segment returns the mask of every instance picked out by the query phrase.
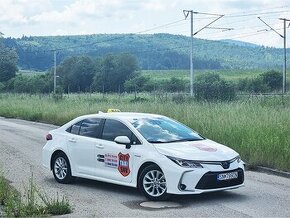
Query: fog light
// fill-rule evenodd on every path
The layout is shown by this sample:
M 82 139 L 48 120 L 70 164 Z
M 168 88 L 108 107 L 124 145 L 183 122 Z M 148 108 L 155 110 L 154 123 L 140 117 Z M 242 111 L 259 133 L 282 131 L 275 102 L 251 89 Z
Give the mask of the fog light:
M 180 184 L 180 188 L 181 190 L 185 190 L 186 189 L 186 185 L 184 184 Z

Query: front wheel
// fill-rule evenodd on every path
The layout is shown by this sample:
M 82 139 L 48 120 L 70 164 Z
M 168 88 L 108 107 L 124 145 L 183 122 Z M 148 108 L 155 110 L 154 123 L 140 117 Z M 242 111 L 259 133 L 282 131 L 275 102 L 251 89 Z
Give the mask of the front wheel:
M 143 169 L 138 179 L 138 182 L 139 188 L 144 195 L 149 199 L 155 201 L 166 200 L 169 196 L 167 193 L 167 188 L 165 176 L 161 169 L 156 165 L 151 165 Z
M 53 173 L 54 177 L 57 182 L 66 184 L 72 182 L 73 180 L 73 178 L 71 174 L 71 170 L 69 161 L 66 155 L 62 153 L 58 153 L 53 159 Z

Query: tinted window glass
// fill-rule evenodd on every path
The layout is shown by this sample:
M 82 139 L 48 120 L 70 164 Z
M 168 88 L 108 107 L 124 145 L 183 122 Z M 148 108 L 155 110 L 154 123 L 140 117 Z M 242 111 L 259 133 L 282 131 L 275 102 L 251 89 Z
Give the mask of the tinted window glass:
M 74 134 L 78 135 L 79 133 L 79 131 L 82 121 L 81 121 L 77 123 L 73 125 L 72 124 L 71 131 L 69 131 L 73 134 Z
M 101 124 L 101 119 L 95 118 L 90 118 L 92 119 L 87 119 L 83 120 L 83 121 L 80 128 L 79 135 L 84 136 L 96 138 L 100 137 L 99 136 Z
M 136 138 L 128 127 L 119 121 L 115 120 L 107 119 L 105 122 L 102 137 L 105 140 L 114 141 L 114 139 L 118 136 L 126 136 L 131 140 L 132 144 L 140 144 L 139 140 Z M 133 140 L 132 142 L 132 138 L 135 138 L 134 142 Z

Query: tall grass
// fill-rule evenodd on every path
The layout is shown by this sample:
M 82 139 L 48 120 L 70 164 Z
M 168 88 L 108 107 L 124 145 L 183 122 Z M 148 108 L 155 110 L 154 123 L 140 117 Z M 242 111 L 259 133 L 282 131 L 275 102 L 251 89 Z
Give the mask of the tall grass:
M 280 169 L 290 171 L 290 97 L 284 97 L 283 101 L 281 96 L 277 97 L 262 97 L 248 98 L 231 102 L 220 102 L 210 103 L 206 102 L 186 101 L 182 103 L 178 103 L 171 101 L 169 97 L 164 97 L 142 96 L 146 101 L 136 102 L 132 103 L 133 96 L 127 95 L 128 96 L 108 95 L 104 96 L 95 94 L 93 95 L 73 95 L 66 97 L 62 100 L 56 101 L 49 97 L 37 96 L 2 94 L 0 97 L 0 116 L 13 117 L 56 124 L 60 125 L 80 115 L 93 113 L 97 113 L 99 110 L 105 111 L 109 108 L 117 108 L 124 111 L 144 112 L 162 114 L 178 120 L 184 123 L 208 138 L 209 138 L 224 144 L 238 151 L 246 162 L 253 165 L 261 165 Z
M 0 172 L 0 206 L 3 205 L 5 216 L 10 217 L 36 217 L 52 215 L 59 215 L 68 214 L 72 212 L 72 208 L 70 204 L 68 199 L 65 197 L 60 198 L 57 193 L 57 197 L 49 198 L 46 192 L 45 192 L 35 185 L 32 175 L 27 186 L 25 188 L 24 194 L 18 191 L 8 183 L 8 182 L 4 177 L 2 172 Z

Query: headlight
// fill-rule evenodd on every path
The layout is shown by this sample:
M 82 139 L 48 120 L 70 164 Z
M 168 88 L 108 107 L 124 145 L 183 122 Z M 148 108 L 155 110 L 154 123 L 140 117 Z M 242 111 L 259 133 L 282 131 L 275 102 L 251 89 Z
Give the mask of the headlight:
M 239 164 L 241 161 L 241 157 L 239 155 L 235 158 Z
M 178 165 L 182 167 L 191 168 L 203 168 L 203 167 L 199 162 L 191 160 L 186 160 L 173 157 L 167 156 L 168 158 Z

